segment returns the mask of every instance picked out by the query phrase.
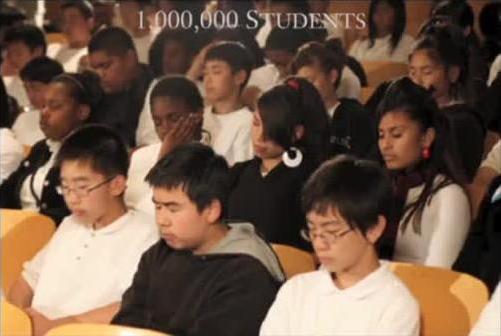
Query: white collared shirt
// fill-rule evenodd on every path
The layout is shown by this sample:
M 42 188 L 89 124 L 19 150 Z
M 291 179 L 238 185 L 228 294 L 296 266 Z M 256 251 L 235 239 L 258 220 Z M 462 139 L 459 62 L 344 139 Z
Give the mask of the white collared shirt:
M 355 58 L 360 62 L 367 61 L 390 61 L 404 63 L 408 63 L 408 58 L 412 50 L 412 47 L 415 41 L 414 38 L 407 34 L 403 34 L 399 42 L 393 52 L 391 52 L 391 34 L 384 37 L 374 39 L 374 45 L 369 48 L 370 42 L 368 38 L 361 40 L 356 40 L 350 48 L 349 55 Z
M 285 283 L 280 290 L 261 327 L 260 335 L 337 335 L 341 336 L 350 335 L 369 335 L 402 336 L 406 335 L 419 336 L 420 314 L 418 303 L 406 287 L 391 271 L 387 263 L 383 263 L 378 269 L 348 289 L 339 289 L 333 281 L 329 272 L 324 269 L 295 276 Z
M 32 307 L 50 319 L 60 318 L 80 314 L 112 303 L 121 301 L 122 294 L 130 286 L 142 253 L 159 239 L 158 231 L 153 218 L 139 212 L 128 212 L 107 226 L 98 230 L 93 229 L 80 222 L 72 215 L 65 218 L 50 241 L 32 260 L 24 264 L 24 270 L 22 275 L 34 292 Z
M 499 141 L 494 145 L 484 161 L 482 162 L 481 167 L 487 167 L 492 169 L 498 173 L 499 174 L 501 174 L 501 140 L 497 140 Z
M 47 174 L 52 167 L 54 163 L 56 157 L 61 145 L 61 142 L 58 142 L 48 139 L 47 138 L 46 142 L 48 146 L 51 153 L 50 159 L 42 166 L 38 168 L 34 174 L 34 178 L 32 175 L 28 175 L 24 181 L 21 188 L 20 192 L 21 208 L 24 209 L 39 210 L 36 200 L 30 188 L 31 180 L 33 177 L 33 189 L 37 197 L 41 199 L 43 188 L 48 186 L 48 181 L 46 181 Z
M 72 48 L 65 44 L 57 43 L 53 43 L 48 46 L 47 51 L 47 55 L 53 59 L 57 60 L 63 67 L 65 72 L 69 72 L 74 73 L 78 72 L 79 68 L 80 59 L 88 54 L 88 47 L 80 48 Z
M 253 155 L 253 150 L 251 137 L 252 119 L 252 112 L 246 106 L 240 109 L 226 114 L 219 114 L 213 113 L 213 108 L 210 106 L 205 108 L 204 112 L 203 129 L 210 134 L 210 144 L 216 153 L 224 157 L 230 166 L 238 162 L 246 161 L 252 159 Z

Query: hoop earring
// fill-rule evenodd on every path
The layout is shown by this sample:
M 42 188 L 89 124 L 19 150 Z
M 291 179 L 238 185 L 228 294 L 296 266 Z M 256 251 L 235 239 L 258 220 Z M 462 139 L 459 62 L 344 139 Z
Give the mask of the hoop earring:
M 282 158 L 282 159 L 284 163 L 287 167 L 292 168 L 298 167 L 301 163 L 303 159 L 303 155 L 301 151 L 297 148 L 295 147 L 290 147 L 288 150 L 283 153 Z

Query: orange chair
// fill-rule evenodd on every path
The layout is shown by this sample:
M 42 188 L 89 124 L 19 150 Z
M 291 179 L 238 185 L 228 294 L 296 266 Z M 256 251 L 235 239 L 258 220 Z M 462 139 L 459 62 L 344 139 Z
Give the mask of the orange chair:
M 377 87 L 383 82 L 395 79 L 402 76 L 407 75 L 408 71 L 408 65 L 404 63 L 393 62 L 389 61 L 362 61 L 361 64 L 366 74 L 369 87 Z
M 47 44 L 57 43 L 61 44 L 65 44 L 67 43 L 67 39 L 65 35 L 61 33 L 48 33 L 47 35 L 46 33 Z
M 7 293 L 10 287 L 18 278 L 22 270 L 22 266 L 24 262 L 29 260 L 49 241 L 55 230 L 55 224 L 52 219 L 36 212 L 20 210 L 0 209 L 1 237 L 1 273 L 2 289 L 4 293 Z
M 167 334 L 152 330 L 128 327 L 116 325 L 96 324 L 68 324 L 51 329 L 45 336 L 116 336 L 168 336 Z
M 2 299 L 1 304 L 1 330 L 0 334 L 7 336 L 30 336 L 32 333 L 32 326 L 30 317 L 22 310 L 15 306 L 9 303 Z
M 489 297 L 488 291 L 483 282 L 469 275 L 452 271 L 451 270 L 404 263 L 392 263 L 391 267 L 393 271 L 407 286 L 419 303 L 421 308 L 421 336 L 467 336 L 469 332 L 477 320 Z
M 297 274 L 309 272 L 316 270 L 316 263 L 313 255 L 312 254 L 294 247 L 278 244 L 272 244 L 272 247 L 277 255 L 287 278 L 289 278 Z

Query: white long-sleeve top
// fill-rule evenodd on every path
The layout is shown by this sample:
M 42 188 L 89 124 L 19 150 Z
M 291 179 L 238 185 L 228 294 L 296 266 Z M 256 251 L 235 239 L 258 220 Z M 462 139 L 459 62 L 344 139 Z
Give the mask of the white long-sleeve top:
M 404 232 L 400 227 L 396 238 L 394 260 L 439 267 L 450 268 L 457 258 L 464 244 L 471 222 L 470 205 L 466 193 L 458 184 L 451 184 L 442 188 L 432 197 L 430 202 L 426 205 L 422 214 L 420 234 L 415 232 L 412 225 L 412 217 Z M 409 189 L 406 204 L 415 201 L 422 191 L 424 186 Z M 444 177 L 440 176 L 436 178 L 436 183 Z

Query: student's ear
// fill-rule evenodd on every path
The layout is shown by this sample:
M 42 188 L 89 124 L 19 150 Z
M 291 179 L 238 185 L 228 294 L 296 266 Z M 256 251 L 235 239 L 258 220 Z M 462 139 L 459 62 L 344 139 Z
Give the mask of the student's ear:
M 32 53 L 34 57 L 35 59 L 35 57 L 39 57 L 44 56 L 43 48 L 42 47 L 38 47 L 34 49 Z
M 448 79 L 450 83 L 455 83 L 458 81 L 460 74 L 461 71 L 459 66 L 453 65 L 448 68 L 447 75 Z
M 376 225 L 375 225 L 368 230 L 367 229 L 366 237 L 369 242 L 374 245 L 379 239 L 382 235 L 387 225 L 387 221 L 385 217 L 380 215 L 379 214 L 378 219 Z
M 77 117 L 79 121 L 84 122 L 90 117 L 90 106 L 89 106 L 85 104 L 80 104 L 79 107 L 78 111 L 78 115 Z
M 294 133 L 295 139 L 296 141 L 300 140 L 304 137 L 305 131 L 305 127 L 302 125 L 297 125 L 295 128 L 295 135 Z
M 236 83 L 239 87 L 244 83 L 247 77 L 247 72 L 244 70 L 238 70 L 234 75 L 234 79 Z
M 211 201 L 211 203 L 202 211 L 202 215 L 206 222 L 211 224 L 217 222 L 220 218 L 222 214 L 222 206 L 220 201 L 215 199 Z
M 424 134 L 422 138 L 422 148 L 430 148 L 434 141 L 436 136 L 436 132 L 434 128 L 428 128 Z
M 126 187 L 126 180 L 125 176 L 121 175 L 118 175 L 110 181 L 110 185 L 109 189 L 112 195 L 114 196 L 118 196 L 122 195 L 125 191 Z
M 328 79 L 330 83 L 334 86 L 335 84 L 338 80 L 339 76 L 339 71 L 338 73 L 337 69 L 332 69 L 328 74 Z

